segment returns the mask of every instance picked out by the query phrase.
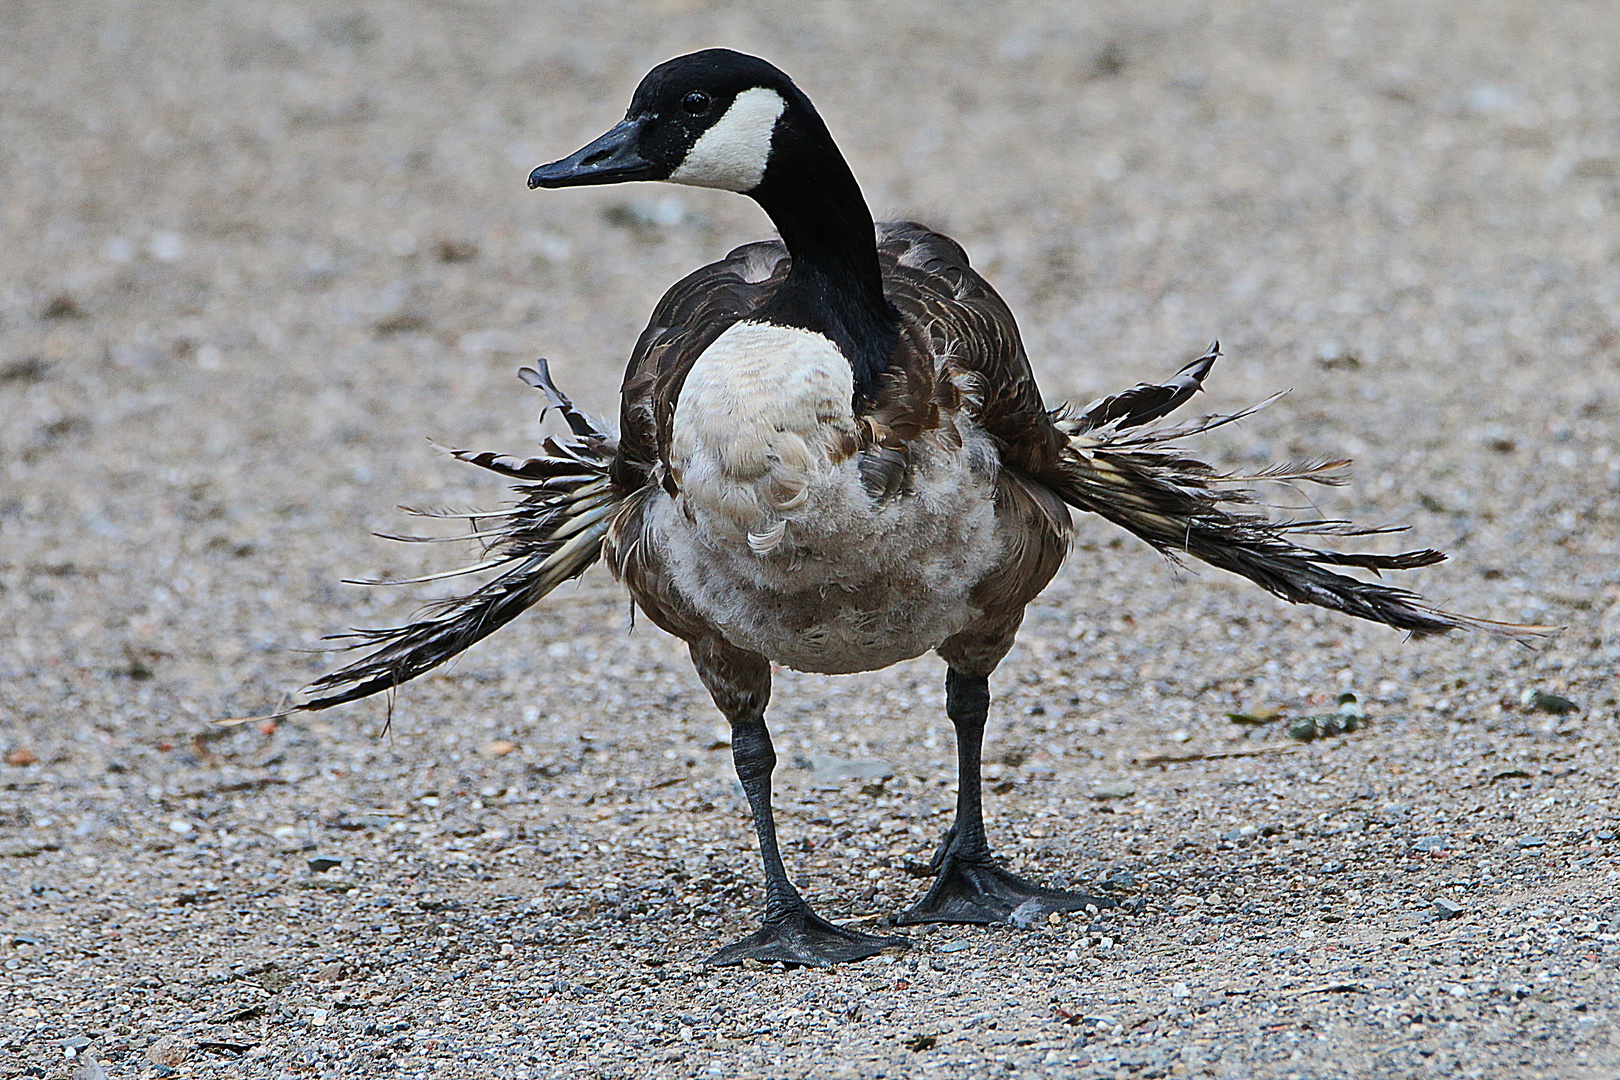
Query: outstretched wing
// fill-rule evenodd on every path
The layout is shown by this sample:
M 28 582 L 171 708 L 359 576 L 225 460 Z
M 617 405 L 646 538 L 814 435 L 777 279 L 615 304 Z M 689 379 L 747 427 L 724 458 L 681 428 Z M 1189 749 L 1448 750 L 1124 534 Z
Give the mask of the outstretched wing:
M 616 449 L 612 434 L 600 430 L 553 384 L 544 358 L 532 369 L 521 369 L 519 377 L 546 396 L 546 409 L 558 409 L 572 431 L 572 438 L 544 440 L 540 456 L 524 459 L 492 453 L 453 451 L 455 458 L 518 481 L 514 489 L 521 498 L 499 511 L 466 513 L 411 511 L 419 516 L 467 518 L 475 530 L 465 537 L 397 536 L 389 538 L 411 542 L 435 542 L 441 539 L 472 539 L 483 544 L 485 557 L 475 564 L 413 580 L 428 581 L 499 569 L 499 573 L 464 595 L 436 602 L 403 626 L 357 630 L 336 637 L 348 648 L 369 650 L 364 656 L 314 681 L 308 689 L 315 695 L 290 711 L 320 710 L 392 689 L 450 660 L 517 617 L 563 582 L 577 577 L 599 558 L 605 537 L 624 502 L 607 477 Z M 412 583 L 404 581 L 355 582 L 373 585 Z
M 1377 574 L 1430 566 L 1447 558 L 1443 552 L 1427 548 L 1390 554 L 1324 549 L 1295 542 L 1296 536 L 1366 536 L 1401 531 L 1390 527 L 1359 527 L 1348 521 L 1328 519 L 1286 520 L 1249 508 L 1259 501 L 1244 485 L 1256 481 L 1311 482 L 1333 486 L 1343 483 L 1348 460 L 1327 458 L 1282 464 L 1248 474 L 1222 473 L 1172 443 L 1240 419 L 1255 411 L 1206 417 L 1174 428 L 1138 427 L 1161 417 L 1194 395 L 1219 353 L 1215 346 L 1164 384 L 1145 384 L 1091 404 L 1082 413 L 1056 421 L 1068 440 L 1060 461 L 1038 479 L 1072 507 L 1098 514 L 1128 530 L 1174 560 L 1183 553 L 1244 577 L 1284 600 L 1316 606 L 1419 634 L 1474 628 L 1526 641 L 1549 635 L 1554 628 L 1496 622 L 1433 607 L 1409 590 L 1348 576 L 1332 568 L 1359 568 Z

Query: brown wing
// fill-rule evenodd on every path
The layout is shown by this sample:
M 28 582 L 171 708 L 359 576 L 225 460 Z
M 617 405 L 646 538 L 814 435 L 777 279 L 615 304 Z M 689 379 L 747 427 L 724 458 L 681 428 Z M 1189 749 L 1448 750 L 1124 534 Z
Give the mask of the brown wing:
M 1067 545 L 1068 511 L 1052 492 L 1032 478 L 1059 460 L 1064 442 L 1042 400 L 1010 310 L 984 279 L 972 270 L 962 249 L 952 240 L 911 222 L 879 225 L 879 248 L 886 294 L 900 315 L 902 338 L 886 389 L 866 423 L 906 431 L 937 429 L 948 438 L 957 410 L 968 413 L 997 444 L 1002 464 L 996 497 L 1002 532 L 1012 540 L 1005 561 L 975 589 L 974 600 L 984 609 L 981 617 L 943 645 L 940 654 L 961 671 L 987 672 L 995 667 L 1011 645 L 1025 605 L 1044 588 L 1060 566 Z M 931 398 L 924 404 L 929 379 L 935 384 Z M 910 423 L 888 421 L 892 415 L 904 416 Z
M 912 222 L 879 224 L 879 251 L 886 295 L 901 316 L 902 340 L 892 371 L 896 381 L 873 410 L 874 416 L 908 412 L 918 421 L 932 418 L 918 404 L 925 380 L 965 387 L 968 399 L 961 404 L 999 445 L 1003 464 L 1024 473 L 1037 473 L 1056 461 L 1064 444 L 1041 398 L 1011 311 L 988 283 L 970 267 L 966 253 L 952 240 Z M 948 405 L 944 392 L 936 391 L 935 404 Z
M 725 330 L 757 309 L 777 288 L 786 275 L 790 259 L 780 241 L 765 241 L 738 247 L 722 260 L 702 267 L 672 286 L 660 301 L 633 350 L 622 389 L 620 451 L 613 470 L 614 483 L 627 492 L 647 484 L 670 441 L 675 405 L 682 385 L 698 357 Z

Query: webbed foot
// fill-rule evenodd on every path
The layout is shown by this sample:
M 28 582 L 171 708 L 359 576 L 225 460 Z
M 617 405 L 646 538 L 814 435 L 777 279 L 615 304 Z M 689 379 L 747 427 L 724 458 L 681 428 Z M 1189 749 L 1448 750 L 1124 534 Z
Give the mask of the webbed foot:
M 794 909 L 784 916 L 766 922 L 760 929 L 712 954 L 703 962 L 708 966 L 729 966 L 752 960 L 805 966 L 822 967 L 869 958 L 893 947 L 906 948 L 912 943 L 907 938 L 870 935 L 831 923 L 817 915 L 806 906 Z
M 924 898 L 897 918 L 902 925 L 934 922 L 982 924 L 1006 923 L 1026 928 L 1033 927 L 1055 912 L 1080 911 L 1091 905 L 1099 909 L 1116 907 L 1113 899 L 1042 886 L 1005 870 L 990 859 L 970 860 L 947 855 L 941 861 L 939 876 Z

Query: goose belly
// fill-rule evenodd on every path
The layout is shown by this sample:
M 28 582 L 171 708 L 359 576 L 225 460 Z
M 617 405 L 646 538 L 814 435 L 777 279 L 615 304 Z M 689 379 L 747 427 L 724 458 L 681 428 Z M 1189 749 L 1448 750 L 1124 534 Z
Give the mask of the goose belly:
M 913 444 L 912 486 L 906 493 L 878 503 L 862 486 L 855 447 L 850 367 L 826 338 L 801 331 L 739 323 L 698 358 L 683 387 L 674 418 L 670 464 L 680 494 L 659 493 L 644 522 L 665 575 L 682 597 L 729 641 L 796 669 L 829 673 L 871 670 L 932 650 L 979 615 L 971 592 L 1004 558 L 995 516 L 996 451 L 985 435 L 966 428 L 959 446 L 925 436 Z

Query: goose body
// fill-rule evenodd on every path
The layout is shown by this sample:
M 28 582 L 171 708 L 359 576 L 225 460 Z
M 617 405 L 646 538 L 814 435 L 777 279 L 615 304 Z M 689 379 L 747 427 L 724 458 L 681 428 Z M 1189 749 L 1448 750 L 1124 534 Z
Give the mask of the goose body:
M 319 709 L 400 685 L 494 631 L 601 556 L 654 623 L 687 642 L 698 673 L 731 726 L 735 767 L 753 810 L 767 884 L 764 925 L 709 959 L 721 965 L 752 959 L 818 965 L 870 956 L 905 939 L 868 935 L 820 919 L 788 879 L 778 851 L 769 790 L 775 757 L 764 717 L 772 663 L 828 674 L 867 671 L 936 650 L 947 664 L 946 711 L 958 735 L 958 814 L 933 861 L 934 887 L 899 920 L 1031 923 L 1052 912 L 1111 905 L 1105 898 L 1046 888 L 1005 871 L 992 856 L 981 815 L 979 771 L 991 673 L 1010 649 L 1026 605 L 1051 581 L 1066 551 L 1072 507 L 1104 515 L 1171 556 L 1184 553 L 1245 576 L 1277 595 L 1421 633 L 1485 623 L 1425 606 L 1411 592 L 1346 576 L 1332 568 L 1408 569 L 1444 558 L 1432 550 L 1378 556 L 1297 546 L 1293 534 L 1352 531 L 1342 522 L 1280 522 L 1229 507 L 1250 500 L 1229 478 L 1166 443 L 1173 434 L 1141 427 L 1185 403 L 1200 387 L 1219 353 L 1213 348 L 1164 384 L 1143 384 L 1066 416 L 1046 410 L 1010 311 L 954 241 L 909 221 L 874 225 L 855 179 L 808 98 L 777 68 L 756 58 L 716 48 L 666 61 L 641 80 L 624 120 L 585 148 L 531 173 L 531 188 L 658 180 L 731 190 L 754 199 L 768 212 L 782 239 L 746 245 L 675 284 L 660 302 L 630 355 L 617 433 L 599 430 L 555 388 L 545 367 L 523 373 L 568 420 L 574 437 L 529 460 L 458 452 L 463 459 L 518 479 L 523 500 L 491 529 L 497 578 L 404 627 L 360 633 L 371 654 L 314 684 L 324 694 L 299 707 Z M 1334 461 L 1263 473 L 1264 477 L 1333 482 Z M 1180 434 L 1227 421 L 1217 416 Z
M 876 502 L 863 482 L 857 461 L 837 434 L 844 425 L 832 420 L 805 434 L 786 427 L 758 433 L 739 420 L 734 438 L 712 437 L 683 453 L 681 420 L 695 389 L 690 383 L 676 418 L 672 463 L 678 492 L 655 491 L 640 522 L 626 521 L 644 540 L 629 559 L 610 554 L 622 577 L 635 581 L 659 575 L 729 642 L 799 670 L 834 674 L 873 670 L 924 654 L 985 614 L 977 588 L 1005 562 L 1009 545 L 996 515 L 994 493 L 997 457 L 990 439 L 972 428 L 960 433 L 961 446 L 929 438 L 918 451 L 906 497 Z M 846 394 L 841 420 L 851 420 Z
M 1054 498 L 1046 515 L 1028 515 L 1016 499 L 997 497 L 1004 479 L 999 446 L 962 404 L 972 389 L 971 373 L 950 363 L 924 331 L 923 291 L 937 306 L 959 302 L 937 292 L 938 277 L 918 272 L 912 279 L 885 275 L 908 330 L 902 360 L 924 375 L 912 383 L 929 400 L 906 407 L 925 416 L 901 443 L 877 411 L 915 388 L 897 378 L 858 416 L 850 360 L 828 337 L 814 331 L 745 318 L 733 323 L 693 358 L 671 408 L 667 443 L 667 484 L 651 483 L 640 515 L 628 515 L 609 543 L 607 558 L 654 620 L 675 632 L 694 615 L 731 643 L 796 669 L 827 673 L 873 670 L 926 653 L 983 619 L 1001 620 L 1020 598 L 986 594 L 984 583 L 1019 573 L 1024 553 L 1045 551 L 1055 572 L 1068 525 L 1067 510 Z M 876 232 L 885 267 L 956 253 L 950 241 L 913 225 L 881 225 Z M 774 262 L 765 283 L 785 277 L 791 259 L 780 245 L 759 243 L 702 272 L 689 287 L 722 296 L 737 269 Z M 649 400 L 625 409 L 657 416 L 662 381 L 643 381 Z M 678 356 L 681 345 L 661 334 L 656 337 Z M 1052 574 L 1027 582 L 1032 596 Z

